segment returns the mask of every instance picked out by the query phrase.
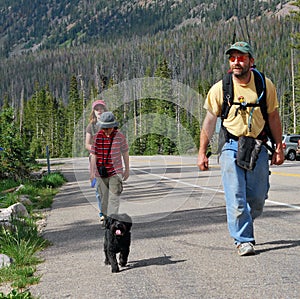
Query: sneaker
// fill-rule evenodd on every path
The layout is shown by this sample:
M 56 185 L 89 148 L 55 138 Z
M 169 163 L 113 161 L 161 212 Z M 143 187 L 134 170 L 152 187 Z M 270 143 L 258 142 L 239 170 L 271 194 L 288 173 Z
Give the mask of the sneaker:
M 255 250 L 253 244 L 249 242 L 245 243 L 242 243 L 237 246 L 238 252 L 238 253 L 240 256 L 255 255 Z
M 105 228 L 105 218 L 106 217 L 102 216 L 100 218 L 100 223 L 102 228 Z

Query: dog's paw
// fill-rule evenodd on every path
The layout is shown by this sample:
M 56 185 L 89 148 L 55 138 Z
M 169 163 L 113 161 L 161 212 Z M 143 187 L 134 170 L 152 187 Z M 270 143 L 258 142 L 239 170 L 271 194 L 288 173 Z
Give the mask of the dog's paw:
M 119 268 L 118 267 L 116 268 L 112 268 L 112 273 L 116 273 L 120 272 Z
M 105 265 L 110 265 L 110 263 L 108 259 L 105 259 L 104 262 Z
M 120 261 L 119 264 L 121 267 L 126 267 L 127 263 L 128 262 Z

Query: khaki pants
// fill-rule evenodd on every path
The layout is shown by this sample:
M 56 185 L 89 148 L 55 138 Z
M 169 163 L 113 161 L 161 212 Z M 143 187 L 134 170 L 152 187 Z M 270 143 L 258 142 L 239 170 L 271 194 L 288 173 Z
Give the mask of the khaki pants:
M 106 178 L 97 177 L 97 187 L 101 195 L 102 207 L 102 213 L 105 215 L 118 214 L 119 207 L 120 201 L 120 194 L 122 193 L 123 189 L 123 184 L 121 176 L 117 174 L 110 177 Z

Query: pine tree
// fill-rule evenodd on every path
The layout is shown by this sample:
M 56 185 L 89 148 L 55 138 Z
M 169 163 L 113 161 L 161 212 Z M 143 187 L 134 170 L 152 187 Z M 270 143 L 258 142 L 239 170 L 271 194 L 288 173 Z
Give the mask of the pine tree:
M 299 117 L 296 116 L 300 114 L 300 62 L 299 62 L 296 71 L 293 69 L 291 71 L 295 73 L 294 80 L 294 95 L 291 97 L 295 96 L 294 101 L 295 101 L 294 105 L 293 116 L 294 122 L 296 125 L 293 129 L 293 133 L 300 133 L 300 122 Z M 293 43 L 292 48 L 292 60 L 293 58 L 298 56 L 294 53 L 299 53 L 300 49 L 300 32 L 296 30 L 296 32 L 292 34 Z M 300 0 L 297 0 L 292 3 L 297 7 L 298 7 L 298 10 L 294 10 L 292 14 L 292 17 L 294 24 L 293 28 L 298 28 L 299 30 L 300 24 Z M 294 65 L 293 68 L 296 68 Z
M 76 154 L 81 151 L 84 144 L 84 140 L 82 140 L 81 123 L 79 118 L 82 118 L 84 106 L 83 103 L 83 99 L 79 96 L 78 84 L 76 76 L 72 76 L 70 84 L 69 99 L 69 103 L 66 112 L 66 123 L 64 139 L 63 144 L 63 155 L 68 157 L 72 156 L 73 150 Z
M 156 111 L 157 114 L 154 120 L 154 125 L 153 123 L 154 131 L 158 133 L 157 137 L 160 141 L 159 154 L 174 154 L 176 151 L 176 147 L 175 143 L 176 139 L 176 110 L 177 108 L 174 100 L 171 81 L 172 75 L 171 71 L 168 65 L 166 58 L 162 57 L 159 60 L 158 66 L 155 72 L 155 76 L 163 79 L 158 81 L 156 89 L 154 93 L 154 97 L 157 98 L 156 102 L 157 106 Z
M 0 116 L 0 121 L 1 125 L 0 130 L 0 145 L 1 149 L 0 154 L 0 179 L 7 178 L 11 178 L 15 180 L 18 180 L 27 176 L 30 174 L 30 169 L 31 165 L 35 162 L 22 140 L 18 127 L 16 124 L 14 116 L 13 109 L 8 107 L 1 109 Z
M 21 131 L 23 143 L 28 147 L 33 155 L 37 158 L 46 158 L 46 146 L 49 147 L 51 157 L 60 157 L 62 153 L 62 140 L 65 135 L 65 109 L 61 102 L 57 101 L 50 91 L 48 85 L 44 88 L 39 88 L 38 84 L 36 84 L 36 91 L 32 98 L 27 101 L 24 106 L 23 122 Z

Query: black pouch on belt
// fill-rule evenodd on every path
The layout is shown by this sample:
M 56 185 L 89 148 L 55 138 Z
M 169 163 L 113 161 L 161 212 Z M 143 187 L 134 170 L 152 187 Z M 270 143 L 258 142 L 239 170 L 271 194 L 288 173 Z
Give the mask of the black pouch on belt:
M 238 142 L 238 149 L 236 161 L 237 165 L 247 170 L 252 170 L 255 168 L 257 159 L 260 152 L 261 151 L 262 141 L 254 138 L 245 136 L 240 136 Z

